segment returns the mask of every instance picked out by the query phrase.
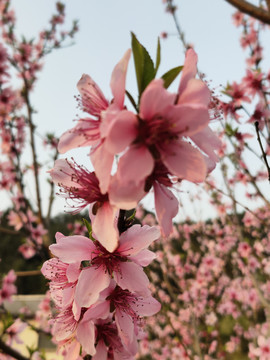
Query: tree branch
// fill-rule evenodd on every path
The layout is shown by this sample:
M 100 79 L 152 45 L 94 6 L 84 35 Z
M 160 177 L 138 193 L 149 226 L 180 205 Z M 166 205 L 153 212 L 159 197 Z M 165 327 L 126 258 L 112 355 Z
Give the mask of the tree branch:
M 29 127 L 30 133 L 30 143 L 32 152 L 33 162 L 34 177 L 35 181 L 36 193 L 36 197 L 38 209 L 38 215 L 40 223 L 44 224 L 42 213 L 41 198 L 40 192 L 39 177 L 39 165 L 38 165 L 36 149 L 34 135 L 35 127 L 33 123 L 32 116 L 32 112 L 33 112 L 32 108 L 30 104 L 29 95 L 29 85 L 26 78 L 24 77 L 23 76 L 24 86 L 24 99 L 26 104 L 27 110 L 27 119 Z
M 255 123 L 255 125 L 256 131 L 258 143 L 259 143 L 263 158 L 268 172 L 268 180 L 270 183 L 270 169 L 267 159 L 267 157 L 262 144 L 259 131 L 259 124 L 257 120 Z
M 269 14 L 270 14 L 270 0 L 266 0 L 267 5 Z
M 226 1 L 236 8 L 242 12 L 251 16 L 263 22 L 263 23 L 270 24 L 270 12 L 265 10 L 262 8 L 256 6 L 244 0 L 224 0 Z M 269 5 L 270 1 L 268 0 L 267 1 L 268 8 L 269 10 Z
M 5 233 L 13 235 L 21 235 L 21 232 L 14 230 L 2 227 L 1 225 L 0 228 L 0 233 Z
M 30 359 L 22 355 L 17 351 L 14 349 L 10 347 L 6 344 L 0 339 L 0 349 L 4 351 L 2 352 L 18 360 L 28 360 Z

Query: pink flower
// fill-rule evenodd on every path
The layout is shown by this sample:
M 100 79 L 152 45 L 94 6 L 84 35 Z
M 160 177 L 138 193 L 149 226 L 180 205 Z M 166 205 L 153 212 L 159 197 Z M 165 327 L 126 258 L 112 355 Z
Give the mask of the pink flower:
M 118 211 L 116 207 L 111 205 L 108 198 L 108 194 L 102 194 L 99 185 L 99 181 L 94 172 L 90 172 L 83 167 L 78 165 L 74 162 L 72 163 L 67 160 L 60 159 L 56 161 L 53 169 L 49 171 L 53 181 L 61 187 L 60 192 L 65 198 L 74 200 L 78 203 L 77 208 L 72 212 L 74 213 L 78 212 L 86 206 L 92 204 L 91 210 L 96 216 L 92 218 L 92 222 L 93 230 L 102 245 L 110 252 L 114 251 L 117 247 L 119 235 L 115 222 Z M 104 222 L 106 222 L 106 226 L 104 226 Z
M 177 213 L 177 201 L 172 193 L 166 188 L 172 186 L 171 176 L 195 182 L 203 181 L 209 169 L 213 169 L 218 158 L 214 152 L 221 144 L 208 127 L 209 119 L 208 106 L 210 99 L 210 93 L 206 85 L 200 80 L 195 79 L 197 58 L 196 54 L 191 48 L 187 53 L 182 77 L 177 94 L 171 94 L 164 88 L 162 79 L 153 80 L 144 91 L 141 98 L 137 125 L 134 132 L 134 125 L 132 121 L 126 122 L 126 130 L 122 134 L 120 130 L 123 120 L 117 117 L 107 133 L 106 145 L 109 152 L 116 153 L 125 151 L 124 155 L 120 158 L 117 172 L 113 179 L 109 189 L 109 197 L 111 202 L 124 209 L 129 209 L 144 196 L 144 192 L 148 192 L 154 185 L 157 215 L 164 234 L 168 235 L 172 228 L 172 219 Z M 188 141 L 189 138 L 210 157 L 206 157 Z M 127 150 L 127 132 L 130 136 L 130 144 Z
M 130 292 L 129 290 L 124 290 L 120 287 L 112 280 L 110 287 L 102 292 L 101 296 L 106 298 L 109 303 L 111 308 L 115 309 L 115 320 L 120 338 L 127 351 L 135 355 L 137 351 L 137 339 L 141 325 L 141 316 L 150 316 L 155 314 L 159 311 L 161 307 L 160 303 L 151 296 L 146 297 L 142 297 Z
M 72 129 L 66 132 L 61 136 L 58 148 L 61 154 L 73 148 L 83 146 L 92 146 L 91 156 L 91 160 L 94 166 L 96 174 L 100 182 L 100 188 L 103 195 L 107 192 L 110 179 L 111 170 L 114 158 L 114 154 L 107 150 L 106 143 L 107 133 L 111 125 L 115 122 L 115 118 L 119 117 L 120 121 L 127 122 L 134 122 L 135 115 L 124 109 L 125 85 L 125 81 L 128 63 L 132 50 L 128 49 L 120 61 L 115 67 L 112 74 L 110 83 L 113 96 L 113 101 L 109 104 L 95 82 L 87 75 L 83 75 L 78 84 L 78 88 L 80 92 L 82 101 L 82 106 L 83 110 L 90 114 L 91 118 L 80 119 L 77 125 Z M 130 136 L 126 133 L 127 137 L 126 141 L 129 141 Z
M 116 325 L 109 322 L 104 321 L 100 321 L 96 326 L 97 330 L 97 338 L 96 353 L 91 360 L 105 360 L 109 359 L 120 360 L 134 360 L 134 355 L 130 354 L 123 346 L 120 338 L 118 334 Z
M 270 339 L 268 338 L 266 338 L 260 335 L 257 340 L 258 344 L 259 347 L 255 349 L 252 351 L 253 355 L 258 356 L 260 360 L 270 360 Z
M 120 235 L 118 248 L 110 254 L 98 241 L 93 242 L 88 238 L 81 236 L 73 236 L 60 238 L 57 243 L 50 246 L 50 251 L 63 262 L 69 264 L 83 262 L 84 265 L 78 279 L 75 292 L 75 300 L 79 307 L 88 307 L 95 303 L 98 299 L 101 291 L 108 287 L 112 276 L 118 285 L 123 289 L 127 289 L 142 296 L 149 296 L 150 292 L 148 288 L 149 281 L 142 269 L 143 266 L 147 266 L 155 256 L 152 252 L 146 249 L 150 244 L 160 236 L 159 232 L 155 227 L 135 225 L 130 228 Z
M 17 318 L 12 325 L 7 328 L 6 333 L 8 336 L 7 344 L 11 346 L 14 340 L 17 344 L 22 344 L 23 342 L 19 337 L 18 335 L 27 327 L 27 324 L 23 322 L 18 318 Z
M 11 301 L 13 295 L 17 293 L 17 289 L 13 282 L 15 282 L 17 277 L 16 276 L 14 270 L 10 270 L 8 274 L 2 278 L 2 287 L 0 290 L 0 306 L 3 302 L 4 301 Z

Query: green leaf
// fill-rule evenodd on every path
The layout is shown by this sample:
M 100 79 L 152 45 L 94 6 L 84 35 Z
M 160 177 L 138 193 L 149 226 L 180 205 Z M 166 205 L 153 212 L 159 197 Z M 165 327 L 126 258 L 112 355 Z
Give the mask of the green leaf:
M 92 233 L 92 227 L 90 223 L 84 218 L 83 217 L 83 221 L 87 229 L 89 234 L 89 238 L 93 241 L 97 241 L 93 238 Z
M 136 73 L 137 82 L 139 95 L 139 100 L 142 93 L 149 83 L 154 79 L 155 75 L 155 70 L 153 62 L 149 54 L 145 48 L 137 39 L 134 33 L 131 33 L 132 37 L 132 48 L 133 54 Z
M 160 64 L 161 58 L 161 51 L 160 42 L 160 38 L 158 38 L 157 49 L 156 57 L 155 72 L 155 76 L 157 72 Z
M 179 66 L 170 70 L 163 75 L 162 78 L 164 81 L 164 87 L 167 88 L 170 86 L 170 85 L 175 79 L 182 70 L 183 68 L 183 66 Z

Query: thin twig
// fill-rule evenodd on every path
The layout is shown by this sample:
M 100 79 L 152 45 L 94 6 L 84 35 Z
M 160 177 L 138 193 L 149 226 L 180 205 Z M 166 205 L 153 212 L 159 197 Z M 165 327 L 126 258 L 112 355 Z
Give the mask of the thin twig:
M 255 125 L 257 135 L 257 139 L 259 143 L 263 158 L 268 172 L 268 180 L 270 183 L 270 168 L 268 162 L 267 157 L 262 144 L 259 131 L 259 122 L 257 121 L 256 120 Z
M 38 171 L 39 173 L 39 167 L 38 165 L 36 149 L 34 136 L 35 128 L 32 118 L 32 108 L 30 103 L 29 94 L 29 90 L 28 88 L 29 86 L 26 78 L 24 78 L 24 98 L 26 103 L 27 111 L 27 120 L 29 125 L 30 133 L 30 142 L 32 153 L 33 163 L 36 192 L 37 203 L 38 209 L 38 215 L 40 223 L 44 224 L 42 214 L 41 197 L 40 193 L 39 176 Z
M 39 270 L 31 270 L 27 271 L 17 271 L 15 272 L 16 276 L 20 277 L 33 276 L 37 275 L 41 275 L 41 271 Z
M 3 350 L 3 353 L 9 355 L 14 358 L 18 360 L 30 360 L 30 359 L 22 355 L 17 351 L 9 346 L 0 339 L 0 349 Z
M 14 235 L 22 235 L 21 232 L 14 230 L 6 228 L 0 226 L 0 233 L 4 233 Z

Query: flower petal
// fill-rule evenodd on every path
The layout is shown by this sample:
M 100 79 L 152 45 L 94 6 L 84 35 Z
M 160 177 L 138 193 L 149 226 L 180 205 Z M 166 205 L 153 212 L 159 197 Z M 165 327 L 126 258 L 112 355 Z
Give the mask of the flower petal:
M 124 103 L 125 91 L 126 74 L 129 60 L 131 55 L 131 49 L 128 49 L 125 53 L 123 57 L 115 67 L 112 73 L 111 80 L 110 84 L 112 93 L 114 97 L 114 103 L 118 105 L 119 108 L 122 108 Z
M 109 188 L 109 199 L 111 204 L 117 206 L 118 208 L 127 210 L 135 208 L 140 200 L 146 195 L 144 188 L 145 181 L 143 180 L 137 184 L 131 181 L 124 183 L 117 178 L 117 176 L 113 176 Z
M 103 340 L 101 338 L 98 343 L 96 347 L 96 353 L 93 357 L 92 360 L 107 360 L 108 358 L 107 356 L 108 352 L 107 348 Z
M 181 97 L 181 94 L 187 86 L 188 83 L 190 79 L 195 78 L 197 71 L 197 62 L 198 58 L 196 52 L 192 49 L 191 48 L 187 50 L 185 60 L 184 67 L 182 71 L 180 84 L 179 85 L 178 93 L 179 93 Z
M 211 127 L 206 127 L 206 128 L 202 130 L 198 133 L 194 134 L 190 137 L 194 143 L 208 155 L 210 159 L 211 159 L 216 162 L 220 160 L 219 159 L 215 153 L 214 150 L 218 150 L 221 146 L 221 142 L 219 139 L 210 128 Z
M 147 297 L 141 297 L 137 298 L 136 302 L 132 303 L 131 301 L 130 304 L 130 305 L 135 312 L 140 316 L 151 316 L 155 314 L 160 311 L 161 307 L 161 305 L 156 299 L 151 296 Z
M 95 82 L 89 75 L 85 74 L 83 74 L 81 78 L 77 84 L 77 87 L 81 95 L 83 110 L 94 116 L 99 116 L 101 112 L 102 111 L 106 109 L 109 105 L 101 90 Z
M 89 322 L 80 322 L 78 326 L 76 336 L 78 340 L 82 346 L 83 350 L 88 354 L 92 356 L 95 355 L 96 351 L 95 346 L 95 327 L 93 322 L 91 321 L 87 321 Z
M 156 254 L 153 252 L 147 249 L 144 249 L 137 254 L 133 256 L 129 256 L 129 259 L 139 265 L 143 267 L 147 266 L 156 258 Z
M 117 326 L 118 332 L 124 346 L 131 354 L 135 355 L 137 352 L 137 341 L 133 342 L 134 336 L 134 324 L 132 318 L 127 314 L 123 311 L 120 311 L 117 307 L 115 314 L 115 321 Z
M 190 79 L 187 84 L 186 88 L 183 91 L 179 97 L 178 102 L 178 104 L 191 103 L 195 104 L 199 104 L 207 107 L 210 101 L 210 92 L 207 86 L 202 80 L 196 79 Z
M 111 171 L 114 158 L 114 155 L 107 151 L 104 145 L 104 143 L 100 144 L 96 148 L 92 149 L 90 157 L 95 170 L 95 173 L 99 181 L 99 184 L 100 190 L 102 194 L 106 194 L 108 190 L 111 175 Z
M 156 79 L 151 82 L 147 87 L 143 93 L 141 97 L 140 104 L 140 118 L 141 118 L 147 121 L 158 115 L 165 115 L 169 107 L 174 104 L 176 96 L 175 94 L 170 93 L 164 88 L 162 79 Z
M 128 146 L 134 141 L 137 136 L 137 123 L 138 123 L 136 115 L 129 111 L 123 110 L 117 114 L 113 120 L 109 128 L 105 142 L 106 149 L 113 154 L 117 154 L 125 150 L 127 146 Z
M 138 224 L 136 224 L 131 227 L 121 234 L 119 241 L 119 246 L 117 251 L 122 255 L 126 256 L 131 255 L 135 255 L 141 251 L 147 248 L 153 241 L 157 240 L 160 236 L 160 232 L 157 227 L 151 227 L 147 225 L 142 226 Z
M 202 130 L 208 125 L 209 121 L 209 115 L 208 108 L 199 104 L 195 104 L 189 103 L 191 104 L 186 104 L 178 105 L 172 108 L 168 115 L 172 124 L 174 132 L 185 136 L 187 135 L 189 136 Z
M 119 264 L 120 270 L 119 272 L 114 272 L 115 280 L 119 286 L 123 289 L 127 289 L 131 292 L 134 292 L 142 296 L 150 296 L 150 291 L 148 287 L 149 283 L 149 279 L 144 272 L 141 266 L 131 262 L 122 262 Z
M 69 264 L 79 262 L 86 260 L 90 260 L 92 252 L 96 249 L 93 243 L 90 239 L 83 236 L 76 235 L 74 236 L 65 237 L 60 239 L 57 244 L 53 244 L 49 246 L 50 251 L 62 261 Z
M 207 167 L 203 156 L 197 149 L 187 142 L 180 141 L 178 142 L 172 142 L 160 149 L 163 157 L 162 159 L 165 165 L 172 174 L 182 179 L 188 180 L 194 182 L 199 182 L 204 181 L 207 171 Z
M 171 191 L 164 186 L 156 181 L 154 183 L 155 206 L 158 221 L 161 227 L 164 236 L 169 236 L 172 230 L 172 219 L 176 216 L 178 212 L 178 208 L 179 204 L 178 201 Z
M 109 285 L 110 281 L 110 277 L 108 273 L 104 272 L 102 268 L 89 267 L 91 268 L 83 269 L 79 277 L 78 282 L 76 287 L 75 296 L 76 303 L 81 307 L 89 307 L 97 301 L 99 297 L 99 293 L 103 290 Z
M 145 180 L 148 175 L 150 175 L 153 170 L 154 166 L 154 160 L 151 154 L 148 149 L 144 146 L 132 146 L 119 160 L 117 176 L 119 180 L 125 184 L 133 181 L 135 184 L 139 184 L 143 180 Z
M 117 229 L 116 218 L 118 211 L 119 210 L 108 202 L 104 202 L 98 210 L 93 222 L 93 230 L 98 240 L 109 252 L 113 252 L 117 248 L 118 244 L 119 233 Z
M 58 150 L 61 154 L 66 152 L 69 150 L 79 147 L 87 146 L 96 144 L 100 137 L 99 126 L 100 122 L 96 120 L 90 119 L 82 119 L 78 121 L 76 126 L 62 134 L 59 140 L 58 146 Z

